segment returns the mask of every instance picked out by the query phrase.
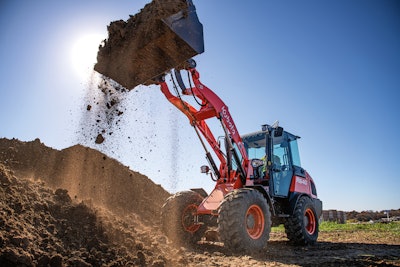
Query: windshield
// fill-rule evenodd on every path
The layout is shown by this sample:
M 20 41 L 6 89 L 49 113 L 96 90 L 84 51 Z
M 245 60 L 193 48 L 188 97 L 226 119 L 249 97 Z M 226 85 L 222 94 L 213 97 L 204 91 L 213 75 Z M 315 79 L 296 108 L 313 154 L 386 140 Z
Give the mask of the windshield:
M 245 146 L 249 159 L 260 159 L 264 157 L 266 153 L 266 136 L 265 132 L 256 132 L 258 133 L 249 134 L 242 137 L 243 142 Z
M 253 147 L 255 148 L 250 148 L 247 150 L 248 156 L 251 159 L 260 159 L 264 157 L 266 153 L 265 152 L 265 147 L 261 147 L 257 148 Z

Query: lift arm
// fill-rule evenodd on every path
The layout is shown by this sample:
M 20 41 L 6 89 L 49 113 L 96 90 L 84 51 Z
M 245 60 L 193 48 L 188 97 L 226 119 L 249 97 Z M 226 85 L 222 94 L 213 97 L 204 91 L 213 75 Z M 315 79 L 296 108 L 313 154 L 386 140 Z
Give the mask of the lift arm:
M 219 172 L 220 178 L 233 179 L 228 172 L 227 160 L 225 155 L 221 150 L 219 145 L 207 124 L 205 120 L 211 118 L 215 117 L 219 119 L 227 137 L 229 149 L 232 151 L 235 159 L 242 184 L 245 183 L 248 161 L 248 157 L 243 143 L 239 133 L 230 113 L 227 106 L 225 104 L 212 90 L 200 82 L 200 73 L 193 67 L 187 67 L 186 69 L 191 76 L 194 86 L 190 88 L 182 88 L 182 95 L 194 95 L 196 98 L 201 100 L 200 109 L 197 109 L 182 99 L 180 93 L 176 96 L 172 94 L 166 82 L 162 81 L 160 82 L 161 90 L 168 100 L 189 118 L 190 123 L 195 129 L 200 131 L 211 147 L 217 156 L 221 163 Z M 234 147 L 234 143 L 241 155 L 241 162 Z

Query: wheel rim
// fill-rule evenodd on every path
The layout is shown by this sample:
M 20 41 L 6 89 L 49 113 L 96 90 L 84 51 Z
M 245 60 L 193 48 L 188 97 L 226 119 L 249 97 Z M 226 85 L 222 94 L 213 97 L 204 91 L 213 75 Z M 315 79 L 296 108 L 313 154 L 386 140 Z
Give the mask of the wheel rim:
M 304 218 L 304 223 L 305 229 L 309 235 L 311 235 L 315 233 L 316 227 L 316 219 L 314 213 L 311 209 L 308 208 L 305 213 Z
M 261 237 L 264 231 L 265 220 L 264 215 L 262 210 L 259 206 L 255 205 L 251 205 L 247 211 L 246 216 L 246 228 L 247 232 L 252 239 L 257 239 Z
M 189 205 L 184 209 L 182 216 L 182 225 L 185 230 L 186 231 L 192 233 L 196 232 L 200 227 L 200 224 L 196 223 L 197 207 L 197 205 L 193 204 Z

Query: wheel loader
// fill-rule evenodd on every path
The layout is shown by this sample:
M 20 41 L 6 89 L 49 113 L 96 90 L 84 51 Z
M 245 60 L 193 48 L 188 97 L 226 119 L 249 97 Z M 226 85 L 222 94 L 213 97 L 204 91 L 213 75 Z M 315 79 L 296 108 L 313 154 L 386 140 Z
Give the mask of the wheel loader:
M 214 241 L 221 241 L 226 248 L 234 252 L 249 253 L 262 249 L 267 245 L 272 225 L 284 224 L 286 235 L 292 243 L 305 245 L 317 242 L 319 227 L 319 221 L 322 211 L 322 201 L 318 199 L 315 183 L 308 172 L 301 166 L 298 145 L 299 136 L 284 130 L 278 123 L 261 125 L 260 130 L 244 135 L 240 134 L 226 104 L 220 98 L 217 94 L 200 81 L 200 75 L 196 68 L 196 63 L 191 57 L 204 52 L 203 29 L 191 0 L 169 1 L 179 7 L 176 13 L 156 18 L 156 22 L 148 23 L 146 30 L 161 33 L 157 35 L 139 35 L 134 32 L 131 36 L 155 36 L 146 40 L 147 45 L 140 48 L 129 45 L 130 39 L 121 40 L 124 51 L 99 52 L 98 65 L 108 65 L 107 72 L 97 67 L 98 71 L 130 90 L 138 84 L 158 84 L 168 101 L 187 117 L 205 151 L 205 157 L 210 165 L 201 167 L 201 172 L 208 174 L 215 183 L 214 189 L 208 194 L 202 189 L 193 189 L 177 193 L 168 198 L 162 208 L 161 218 L 163 230 L 169 239 L 181 246 L 191 246 L 212 236 Z M 217 138 L 213 134 L 206 121 L 213 118 L 221 123 L 222 136 Z M 155 8 L 148 5 L 140 12 L 155 13 L 145 8 Z M 165 76 L 170 74 L 172 82 L 166 82 Z M 128 59 L 121 60 L 121 54 L 126 53 Z M 181 75 L 187 71 L 188 78 L 184 80 Z M 179 54 L 181 45 L 184 52 Z M 130 31 L 135 31 L 136 27 L 131 27 Z

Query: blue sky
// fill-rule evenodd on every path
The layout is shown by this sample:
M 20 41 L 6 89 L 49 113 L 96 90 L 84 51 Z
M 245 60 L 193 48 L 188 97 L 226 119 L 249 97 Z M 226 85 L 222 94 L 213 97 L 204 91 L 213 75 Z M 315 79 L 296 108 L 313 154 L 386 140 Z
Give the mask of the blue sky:
M 299 142 L 303 168 L 308 170 L 316 182 L 319 195 L 326 209 L 357 210 L 400 209 L 399 144 L 396 138 L 400 129 L 399 108 L 400 92 L 400 4 L 396 1 L 379 0 L 293 1 L 194 1 L 205 33 L 205 53 L 196 57 L 202 82 L 215 91 L 228 105 L 240 132 L 245 133 L 260 130 L 260 125 L 278 120 L 285 129 L 302 137 Z M 145 174 L 172 192 L 202 186 L 209 192 L 214 186 L 209 178 L 199 173 L 199 165 L 207 164 L 201 146 L 185 117 L 168 104 L 156 86 L 148 87 L 140 86 L 125 96 L 122 102 L 125 112 L 115 134 L 102 145 L 96 145 L 83 133 L 90 130 L 82 126 L 87 100 L 96 93 L 90 84 L 90 62 L 79 60 L 91 53 L 95 56 L 96 42 L 89 53 L 79 53 L 79 44 L 91 37 L 101 39 L 106 37 L 106 26 L 113 20 L 124 19 L 140 10 L 148 1 L 28 1 L 17 0 L 0 2 L 0 75 L 1 79 L 0 118 L 0 137 L 15 138 L 26 141 L 38 138 L 47 145 L 59 149 L 66 148 L 79 142 L 100 150 L 117 159 L 132 169 Z M 223 133 L 216 127 L 216 136 Z

